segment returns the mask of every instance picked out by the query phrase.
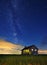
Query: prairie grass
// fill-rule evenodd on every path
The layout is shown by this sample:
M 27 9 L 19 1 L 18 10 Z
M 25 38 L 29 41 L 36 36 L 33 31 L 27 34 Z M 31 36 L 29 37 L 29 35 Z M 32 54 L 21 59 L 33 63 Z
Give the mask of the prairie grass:
M 47 55 L 40 55 L 36 56 L 30 55 L 0 55 L 0 65 L 47 65 Z

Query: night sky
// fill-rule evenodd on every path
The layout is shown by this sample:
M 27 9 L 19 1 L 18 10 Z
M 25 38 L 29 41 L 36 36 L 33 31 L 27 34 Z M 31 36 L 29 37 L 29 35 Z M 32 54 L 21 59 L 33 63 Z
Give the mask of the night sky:
M 42 1 L 38 0 L 0 0 L 0 38 L 3 39 L 4 39 L 11 42 L 15 44 L 20 44 L 26 46 L 34 44 L 40 48 L 41 49 L 47 49 L 47 1 L 45 0 L 40 0 Z

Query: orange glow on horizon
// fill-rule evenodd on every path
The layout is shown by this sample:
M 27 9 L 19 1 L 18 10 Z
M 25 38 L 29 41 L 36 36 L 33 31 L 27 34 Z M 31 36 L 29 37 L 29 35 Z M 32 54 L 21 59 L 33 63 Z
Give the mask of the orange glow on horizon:
M 38 50 L 38 53 L 41 54 L 47 54 L 47 50 Z
M 0 40 L 0 54 L 21 54 L 21 53 L 20 49 L 24 47 L 23 46 L 15 44 L 13 44 L 9 42 L 2 40 Z M 18 49 L 18 50 L 17 51 L 17 49 Z

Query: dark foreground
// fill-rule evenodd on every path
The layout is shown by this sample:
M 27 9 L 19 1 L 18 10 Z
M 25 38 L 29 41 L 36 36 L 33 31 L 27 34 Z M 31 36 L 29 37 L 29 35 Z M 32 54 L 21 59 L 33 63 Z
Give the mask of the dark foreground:
M 47 65 L 47 55 L 40 55 L 36 56 L 28 55 L 0 55 L 0 65 Z

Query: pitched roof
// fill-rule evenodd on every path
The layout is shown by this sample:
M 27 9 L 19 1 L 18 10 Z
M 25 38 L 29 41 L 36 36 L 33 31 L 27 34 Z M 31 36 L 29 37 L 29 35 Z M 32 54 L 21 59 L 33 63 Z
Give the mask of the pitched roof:
M 32 46 L 24 47 L 22 50 L 30 48 L 34 48 L 39 49 L 34 45 L 30 45 Z

